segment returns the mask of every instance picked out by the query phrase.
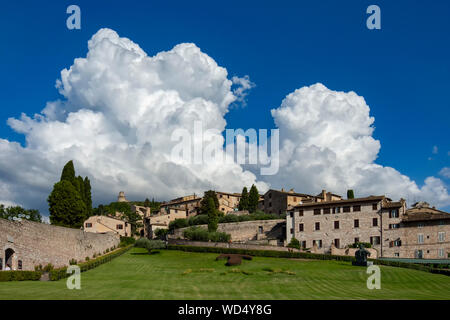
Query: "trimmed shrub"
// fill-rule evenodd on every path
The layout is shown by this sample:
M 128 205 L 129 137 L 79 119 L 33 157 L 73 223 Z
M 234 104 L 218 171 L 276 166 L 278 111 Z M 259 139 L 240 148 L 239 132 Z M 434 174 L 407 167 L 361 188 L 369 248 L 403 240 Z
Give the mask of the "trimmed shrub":
M 53 265 L 51 263 L 47 264 L 45 267 L 44 266 L 42 270 L 45 272 L 49 272 L 54 269 Z
M 131 237 L 122 237 L 121 235 L 120 240 L 119 247 L 121 248 L 126 247 L 130 245 L 132 245 L 136 242 L 135 238 Z M 113 248 L 115 248 L 114 246 Z
M 293 237 L 290 242 L 287 246 L 287 247 L 292 248 L 300 249 L 300 244 L 299 240 L 294 237 Z
M 231 239 L 231 235 L 223 232 L 210 232 L 208 235 L 208 239 L 213 242 L 229 242 Z
M 78 264 L 81 272 L 84 272 L 94 268 L 104 263 L 108 262 L 124 253 L 129 250 L 133 246 L 129 246 L 116 251 L 97 258 L 93 260 Z M 67 273 L 67 267 L 62 267 L 64 268 L 54 269 L 49 273 L 49 277 L 51 281 L 55 281 L 66 278 L 71 275 Z
M 364 248 L 371 248 L 372 246 L 372 244 L 367 242 L 357 242 L 355 243 L 354 243 L 348 246 L 350 248 L 359 248 L 359 246 L 360 244 L 364 246 Z
M 221 232 L 210 232 L 209 233 L 207 229 L 200 227 L 194 226 L 189 228 L 184 231 L 184 237 L 192 241 L 200 241 L 225 242 L 229 242 L 231 238 L 229 234 Z
M 77 264 L 77 260 L 76 259 L 72 259 L 69 261 L 69 265 L 76 265 Z
M 180 219 L 175 219 L 175 220 L 170 222 L 169 225 L 169 230 L 171 230 L 188 227 L 189 226 L 188 223 L 187 219 L 182 218 Z
M 18 270 L 16 271 L 1 271 L 0 274 L 0 282 L 13 281 L 35 281 L 40 280 L 40 279 L 42 275 L 42 271 L 24 271 Z
M 143 248 L 147 249 L 149 253 L 156 249 L 165 249 L 166 247 L 166 245 L 164 241 L 158 240 L 150 240 L 147 238 L 141 238 L 137 240 L 135 244 L 135 247 Z

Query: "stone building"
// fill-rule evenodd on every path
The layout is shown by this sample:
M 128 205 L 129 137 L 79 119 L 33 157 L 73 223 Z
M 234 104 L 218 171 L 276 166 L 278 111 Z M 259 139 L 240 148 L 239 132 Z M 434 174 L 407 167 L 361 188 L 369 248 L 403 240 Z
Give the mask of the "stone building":
M 397 238 L 390 239 L 389 244 L 394 257 L 406 258 L 431 259 L 446 259 L 450 258 L 450 213 L 438 210 L 423 202 L 414 204 L 413 208 L 407 210 L 400 223 L 399 234 Z
M 193 216 L 198 214 L 198 210 L 200 207 L 200 203 L 202 199 L 194 194 L 174 199 L 167 202 L 162 203 L 160 207 L 160 214 L 169 214 L 170 209 L 179 210 L 184 210 L 188 216 Z
M 400 221 L 406 210 L 406 204 L 403 199 L 396 203 L 384 196 L 371 196 L 370 197 L 342 200 L 337 200 L 314 202 L 305 203 L 296 206 L 288 212 L 286 226 L 287 244 L 294 237 L 299 240 L 302 247 L 307 248 L 317 247 L 317 252 L 324 253 L 330 253 L 333 245 L 337 249 L 346 247 L 356 242 L 367 242 L 382 255 L 383 249 L 387 255 L 391 249 L 386 241 L 391 241 L 397 237 Z
M 319 194 L 315 196 L 301 193 L 295 193 L 293 188 L 288 191 L 283 190 L 285 189 L 278 190 L 270 189 L 264 194 L 263 199 L 259 201 L 259 209 L 269 214 L 276 214 L 280 215 L 284 213 L 289 209 L 295 206 L 303 203 L 318 202 L 341 200 L 342 198 L 341 196 L 327 192 L 324 190 Z
M 150 215 L 144 219 L 144 224 L 146 232 L 145 236 L 149 238 L 155 238 L 155 231 L 158 229 L 168 229 L 170 222 L 176 219 L 184 219 L 188 217 L 188 211 L 184 209 L 171 208 L 167 208 L 167 209 L 154 215 Z
M 70 260 L 84 261 L 86 257 L 92 258 L 94 254 L 101 254 L 108 249 L 118 246 L 120 240 L 118 235 L 114 233 L 106 233 L 102 234 L 90 233 L 80 230 L 44 224 L 25 220 L 17 221 L 4 220 L 0 218 L 0 270 L 4 270 L 7 264 L 11 266 L 13 270 L 34 270 L 34 267 L 40 265 L 44 266 L 50 263 L 55 267 L 61 267 L 69 265 Z
M 219 206 L 218 210 L 224 213 L 224 214 L 233 213 L 238 210 L 239 203 L 241 198 L 241 194 L 239 193 L 231 193 L 216 191 L 216 194 L 219 202 Z
M 127 222 L 117 217 L 105 216 L 102 215 L 98 216 L 92 216 L 85 220 L 83 224 L 85 232 L 98 233 L 105 233 L 109 232 L 117 234 L 120 236 L 129 237 L 131 236 L 131 225 Z
M 120 191 L 119 194 L 117 202 L 130 202 L 126 199 L 125 194 L 123 191 Z

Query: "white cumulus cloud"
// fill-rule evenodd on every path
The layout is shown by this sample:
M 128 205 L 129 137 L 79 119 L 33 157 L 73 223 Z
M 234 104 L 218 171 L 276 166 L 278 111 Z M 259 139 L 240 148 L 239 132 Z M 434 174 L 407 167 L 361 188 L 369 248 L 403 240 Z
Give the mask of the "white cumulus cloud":
M 379 141 L 373 138 L 374 118 L 370 116 L 370 108 L 362 97 L 353 92 L 340 92 L 331 90 L 319 83 L 308 87 L 304 87 L 289 94 L 283 101 L 280 107 L 271 111 L 277 126 L 280 130 L 280 169 L 278 174 L 266 178 L 274 187 L 294 188 L 302 192 L 318 192 L 323 188 L 345 195 L 346 189 L 354 189 L 357 196 L 386 194 L 394 199 L 404 198 L 425 200 L 438 206 L 450 206 L 450 197 L 444 183 L 438 178 L 428 177 L 421 188 L 409 178 L 393 168 L 380 165 L 375 162 L 381 146 Z
M 30 117 L 24 114 L 18 119 L 11 118 L 7 121 L 10 127 L 26 136 L 26 146 L 0 139 L 0 164 L 2 180 L 0 187 L 8 201 L 19 202 L 29 206 L 46 207 L 45 200 L 53 185 L 59 178 L 60 171 L 65 162 L 73 158 L 77 173 L 91 177 L 95 201 L 111 201 L 121 189 L 132 199 L 142 199 L 147 196 L 159 199 L 167 199 L 193 192 L 200 193 L 211 188 L 227 191 L 241 190 L 242 186 L 256 183 L 262 190 L 267 189 L 266 183 L 256 182 L 255 174 L 244 170 L 236 163 L 179 164 L 170 160 L 171 150 L 177 142 L 171 140 L 171 132 L 182 127 L 192 134 L 194 122 L 200 122 L 204 130 L 213 129 L 217 131 L 217 139 L 222 139 L 220 133 L 225 129 L 226 123 L 224 116 L 233 102 L 241 98 L 248 88 L 249 77 L 244 77 L 235 89 L 236 95 L 232 89 L 233 81 L 228 78 L 227 71 L 192 43 L 183 43 L 152 57 L 147 55 L 137 44 L 109 29 L 100 29 L 88 42 L 88 52 L 86 58 L 77 58 L 69 69 L 63 69 L 56 86 L 64 99 L 49 102 L 40 114 Z

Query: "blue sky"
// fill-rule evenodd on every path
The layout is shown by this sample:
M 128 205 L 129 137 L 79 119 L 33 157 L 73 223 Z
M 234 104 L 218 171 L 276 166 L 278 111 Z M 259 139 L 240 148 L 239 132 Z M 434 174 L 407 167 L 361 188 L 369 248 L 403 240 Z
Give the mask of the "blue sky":
M 382 143 L 377 163 L 395 168 L 421 185 L 427 176 L 438 176 L 439 171 L 450 164 L 450 141 L 449 137 L 450 101 L 447 96 L 450 91 L 450 45 L 448 38 L 450 27 L 450 3 L 446 1 L 254 1 L 127 1 L 39 1 L 1 2 L 0 7 L 0 27 L 3 45 L 0 51 L 0 95 L 2 107 L 0 111 L 0 138 L 24 143 L 24 137 L 7 126 L 6 122 L 9 117 L 19 117 L 21 112 L 32 115 L 41 111 L 47 102 L 61 97 L 55 88 L 55 80 L 60 77 L 61 70 L 72 65 L 74 58 L 87 55 L 87 42 L 99 28 L 108 27 L 139 44 L 150 56 L 182 42 L 193 42 L 229 72 L 230 77 L 248 75 L 256 85 L 247 96 L 247 106 L 232 109 L 226 116 L 228 125 L 237 128 L 274 128 L 274 122 L 269 110 L 278 107 L 285 96 L 297 88 L 320 82 L 332 90 L 353 91 L 364 97 L 375 119 L 374 137 Z M 366 9 L 372 3 L 381 7 L 382 30 L 367 30 L 366 25 Z M 66 9 L 72 3 L 81 7 L 82 30 L 68 30 L 65 26 L 67 16 Z M 432 152 L 435 145 L 438 153 Z M 448 179 L 439 177 L 448 184 Z

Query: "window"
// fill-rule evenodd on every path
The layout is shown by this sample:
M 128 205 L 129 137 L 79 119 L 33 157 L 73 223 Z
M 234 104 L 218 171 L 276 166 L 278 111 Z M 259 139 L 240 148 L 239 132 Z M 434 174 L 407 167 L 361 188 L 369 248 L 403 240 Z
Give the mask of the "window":
M 338 239 L 334 239 L 334 244 L 336 248 L 339 248 L 340 246 L 340 240 Z
M 290 234 L 293 234 L 294 233 L 294 229 L 292 227 L 290 230 Z
M 0 270 L 3 270 L 3 264 L 1 256 L 0 259 Z
M 330 208 L 324 208 L 323 211 L 324 214 L 330 214 Z
M 291 218 L 295 217 L 294 216 L 294 212 L 291 212 L 289 213 Z
M 418 226 L 418 228 L 421 228 L 425 225 L 423 223 L 419 223 Z
M 359 228 L 359 219 L 355 219 L 354 222 L 354 228 Z
M 302 208 L 299 212 L 299 216 L 303 216 L 303 210 Z
M 400 255 L 397 251 L 395 254 L 394 252 L 394 257 L 400 257 Z
M 316 231 L 320 230 L 320 222 L 316 222 L 315 225 L 315 229 Z
M 340 213 L 341 209 L 341 207 L 336 207 L 336 213 Z
M 361 211 L 361 206 L 359 205 L 354 205 L 353 208 L 353 212 L 357 212 Z
M 322 240 L 313 240 L 313 246 L 316 245 L 317 245 L 318 248 L 322 248 Z
M 339 221 L 334 221 L 334 229 L 339 229 Z
M 258 228 L 258 233 L 261 234 L 263 233 L 263 228 L 264 227 L 260 226 Z
M 92 227 L 92 223 L 86 223 L 85 226 L 87 228 L 91 228 Z
M 378 218 L 373 218 L 373 227 L 374 227 L 378 226 Z
M 343 212 L 346 213 L 346 212 L 350 212 L 350 206 L 344 206 L 343 208 Z
M 418 234 L 418 242 L 419 244 L 423 244 L 424 242 L 424 235 L 422 234 Z
M 117 230 L 122 230 L 123 229 L 123 225 L 121 224 L 117 224 L 116 227 Z
M 306 241 L 302 241 L 301 243 L 301 247 L 304 248 L 306 248 Z
M 272 203 L 270 201 L 268 205 L 270 207 L 272 207 Z
M 314 209 L 314 215 L 320 215 L 321 213 L 321 209 Z
M 438 232 L 438 241 L 440 242 L 444 242 L 445 240 L 445 232 Z
M 359 239 L 359 237 L 355 237 L 354 239 L 354 243 L 356 243 L 360 242 Z
M 391 218 L 398 218 L 399 216 L 399 214 L 398 209 L 392 209 L 391 211 L 390 209 L 389 216 Z
M 370 243 L 373 245 L 379 245 L 380 243 L 380 237 L 378 236 L 371 236 L 370 239 Z
M 18 260 L 18 270 L 22 270 L 22 260 Z
M 402 246 L 401 245 L 401 241 L 402 240 L 398 239 L 394 241 L 393 242 L 393 246 L 398 247 Z
M 299 232 L 303 232 L 304 230 L 304 224 L 302 223 L 300 224 L 299 225 Z
M 372 210 L 377 210 L 378 209 L 378 205 L 379 204 L 375 203 L 373 204 L 372 205 Z
M 295 198 L 294 196 L 293 201 L 296 202 L 297 200 L 296 196 Z
M 439 250 L 438 248 L 438 256 L 442 258 L 444 257 L 444 249 L 440 248 Z
M 389 224 L 389 229 L 396 229 L 400 228 L 400 224 Z

